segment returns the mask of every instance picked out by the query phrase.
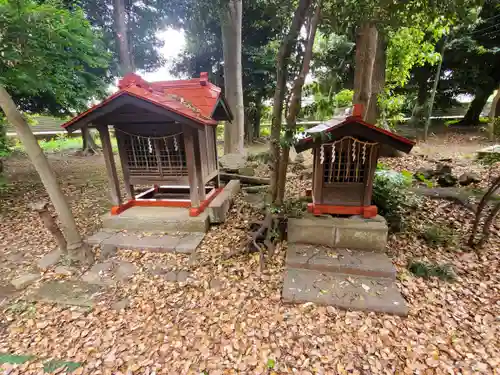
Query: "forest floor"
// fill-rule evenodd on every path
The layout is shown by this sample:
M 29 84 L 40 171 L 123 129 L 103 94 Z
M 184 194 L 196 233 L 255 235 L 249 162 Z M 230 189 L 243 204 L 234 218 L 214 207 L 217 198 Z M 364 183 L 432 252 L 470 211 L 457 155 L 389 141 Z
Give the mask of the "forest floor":
M 120 251 L 115 258 L 134 263 L 139 270 L 130 281 L 118 283 L 106 290 L 101 302 L 93 308 L 72 307 L 43 303 L 30 303 L 20 299 L 39 283 L 70 278 L 50 270 L 41 273 L 41 279 L 0 306 L 0 353 L 34 356 L 21 365 L 3 364 L 0 354 L 0 367 L 8 374 L 42 374 L 45 361 L 55 359 L 77 363 L 75 374 L 153 374 L 388 374 L 496 374 L 500 365 L 500 232 L 495 226 L 490 240 L 482 250 L 476 252 L 465 246 L 473 217 L 470 211 L 452 202 L 426 199 L 410 218 L 410 224 L 405 232 L 390 235 L 387 251 L 398 269 L 398 287 L 409 304 L 409 316 L 405 318 L 381 314 L 343 311 L 335 308 L 312 305 L 286 305 L 281 302 L 281 295 L 286 244 L 280 247 L 264 273 L 259 275 L 258 257 L 252 253 L 223 261 L 223 255 L 240 246 L 247 237 L 250 222 L 260 216 L 256 209 L 239 197 L 226 223 L 211 228 L 198 250 L 200 266 L 194 268 L 191 279 L 185 284 L 172 283 L 147 272 L 146 264 L 152 262 L 168 262 L 182 269 L 188 260 L 177 255 Z M 5 163 L 12 188 L 0 197 L 0 286 L 8 284 L 13 277 L 27 271 L 36 272 L 36 260 L 54 249 L 56 244 L 27 204 L 33 201 L 48 198 L 29 161 L 23 158 L 14 158 Z M 101 157 L 77 157 L 69 155 L 50 155 L 50 162 L 70 202 L 81 232 L 88 235 L 99 228 L 101 214 L 109 209 L 105 168 Z M 446 135 L 415 147 L 411 155 L 381 161 L 393 169 L 414 171 L 420 167 L 433 166 L 438 159 L 451 158 L 455 175 L 470 170 L 481 175 L 483 188 L 500 169 L 485 167 L 474 162 L 473 152 L 482 147 L 479 137 Z M 451 265 L 457 275 L 454 282 L 414 277 L 406 268 L 411 259 L 416 259 Z M 452 229 L 459 242 L 450 247 L 431 247 L 422 238 L 422 231 L 432 224 Z M 290 174 L 287 197 L 297 197 L 310 183 Z M 114 310 L 111 301 L 127 298 L 130 303 L 125 309 Z M 257 167 L 257 174 L 267 175 L 267 166 Z

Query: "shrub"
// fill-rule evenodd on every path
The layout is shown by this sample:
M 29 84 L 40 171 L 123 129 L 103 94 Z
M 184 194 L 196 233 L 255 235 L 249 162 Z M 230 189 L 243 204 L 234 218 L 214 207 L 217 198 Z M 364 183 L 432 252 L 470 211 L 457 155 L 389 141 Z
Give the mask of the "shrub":
M 375 178 L 373 188 L 373 195 L 372 199 L 374 204 L 379 208 L 379 213 L 386 218 L 392 231 L 394 232 L 401 231 L 404 226 L 404 222 L 407 210 L 415 208 L 418 204 L 419 200 L 416 195 L 409 191 L 408 187 L 411 185 L 411 178 L 404 174 L 389 170 L 378 170 L 375 174 Z
M 353 90 L 345 89 L 343 89 L 336 94 L 334 98 L 337 107 L 348 107 L 352 106 L 352 103 L 354 92 Z
M 444 281 L 453 281 L 456 277 L 452 267 L 448 264 L 444 264 L 442 265 L 438 264 L 434 264 L 420 261 L 411 261 L 408 265 L 408 270 L 416 276 L 428 279 L 431 277 L 437 277 Z
M 457 246 L 458 242 L 457 236 L 454 231 L 448 228 L 436 225 L 431 225 L 424 229 L 421 237 L 425 240 L 428 245 L 433 247 L 440 246 L 448 247 Z

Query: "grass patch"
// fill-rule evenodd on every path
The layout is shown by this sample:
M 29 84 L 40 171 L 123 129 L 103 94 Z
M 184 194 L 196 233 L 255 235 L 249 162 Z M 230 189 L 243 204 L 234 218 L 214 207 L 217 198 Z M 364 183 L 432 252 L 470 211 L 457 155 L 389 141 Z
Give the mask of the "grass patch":
M 66 371 L 64 372 L 70 373 L 82 366 L 82 364 L 77 362 L 72 362 L 57 360 L 51 360 L 44 363 L 44 367 L 43 368 L 45 372 L 51 373 L 61 368 L 62 368 Z
M 444 281 L 454 281 L 456 277 L 454 272 L 452 266 L 448 264 L 435 264 L 419 261 L 411 261 L 408 265 L 408 270 L 417 277 L 421 277 L 427 279 L 431 277 L 437 277 Z
M 57 153 L 69 151 L 74 151 L 81 150 L 83 146 L 83 142 L 81 137 L 70 137 L 61 134 L 56 137 L 47 140 L 43 139 L 38 141 L 38 142 L 44 153 Z M 21 153 L 25 153 L 25 149 L 21 142 L 18 139 L 12 148 L 12 150 Z M 112 136 L 111 139 L 112 148 L 114 153 L 118 152 L 117 142 L 115 137 Z M 98 146 L 101 146 L 101 142 L 99 137 L 95 137 L 95 141 Z
M 7 364 L 5 363 L 12 364 L 22 364 L 31 360 L 35 358 L 35 356 L 29 355 L 16 355 L 5 353 L 0 353 L 0 364 Z
M 426 227 L 422 233 L 422 237 L 429 246 L 435 247 L 439 246 L 448 247 L 453 247 L 458 245 L 458 237 L 454 231 L 448 228 L 436 225 L 431 225 Z

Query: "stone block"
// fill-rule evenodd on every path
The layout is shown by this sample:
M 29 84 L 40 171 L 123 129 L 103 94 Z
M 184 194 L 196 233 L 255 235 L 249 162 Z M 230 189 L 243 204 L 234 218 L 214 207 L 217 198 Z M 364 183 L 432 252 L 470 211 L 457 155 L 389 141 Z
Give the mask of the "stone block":
M 42 285 L 30 295 L 28 296 L 28 300 L 32 300 L 65 305 L 71 305 L 91 307 L 95 304 L 94 298 L 98 295 L 101 290 L 97 285 L 90 285 L 81 281 L 69 281 L 50 281 Z
M 240 190 L 240 180 L 230 180 L 223 189 L 210 203 L 208 207 L 208 212 L 210 219 L 210 223 L 221 223 L 225 222 L 227 215 L 235 196 Z
M 118 266 L 115 271 L 116 278 L 121 281 L 125 281 L 133 277 L 133 276 L 137 270 L 137 266 L 131 263 L 127 262 L 120 262 Z
M 284 303 L 300 303 L 311 302 L 321 305 L 329 305 L 349 310 L 373 311 L 404 316 L 408 316 L 408 308 L 394 281 L 389 279 L 354 276 L 325 272 L 319 272 L 314 270 L 296 269 L 291 268 L 286 271 L 282 295 Z
M 85 242 L 90 245 L 99 245 L 105 240 L 112 236 L 114 234 L 111 232 L 103 231 L 99 231 L 86 239 Z
M 377 217 L 374 219 L 366 219 L 362 220 L 355 218 L 336 218 L 329 216 L 319 216 L 307 215 L 302 218 L 291 218 L 288 222 L 288 242 L 293 243 L 301 243 L 334 247 L 365 250 L 374 250 L 383 251 L 387 243 L 388 228 L 386 222 Z
M 23 289 L 40 279 L 40 274 L 31 273 L 27 273 L 19 276 L 12 280 L 11 279 L 11 284 L 18 290 Z
M 175 247 L 175 252 L 186 254 L 190 254 L 194 253 L 196 249 L 203 239 L 205 235 L 204 233 L 190 233 L 185 236 L 181 238 Z
M 287 268 L 307 269 L 328 272 L 334 272 L 351 275 L 356 275 L 372 277 L 379 277 L 392 279 L 396 279 L 396 271 L 392 262 L 386 254 L 382 252 L 343 249 L 339 248 L 331 248 L 322 246 L 296 243 L 289 243 L 287 248 L 286 263 Z
M 62 255 L 62 253 L 60 249 L 55 249 L 42 257 L 42 258 L 38 260 L 37 264 L 39 268 L 44 269 L 50 268 L 56 265 L 59 261 Z

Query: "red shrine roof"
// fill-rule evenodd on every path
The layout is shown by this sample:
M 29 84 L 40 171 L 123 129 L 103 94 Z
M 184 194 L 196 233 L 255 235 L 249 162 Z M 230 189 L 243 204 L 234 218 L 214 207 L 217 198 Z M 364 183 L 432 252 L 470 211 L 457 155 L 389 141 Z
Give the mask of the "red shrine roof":
M 84 125 L 84 121 L 85 117 L 97 110 L 104 107 L 117 98 L 124 96 L 128 96 L 140 99 L 165 109 L 173 113 L 194 121 L 202 125 L 217 125 L 217 121 L 214 117 L 214 113 L 218 106 L 222 104 L 228 113 L 227 117 L 230 119 L 231 115 L 225 100 L 221 94 L 221 89 L 208 81 L 208 73 L 202 72 L 200 77 L 186 80 L 180 80 L 153 82 L 148 82 L 138 75 L 134 73 L 129 73 L 120 80 L 118 84 L 119 91 L 110 96 L 62 125 L 63 128 L 73 127 L 78 128 Z M 78 122 L 83 122 L 80 126 L 76 126 Z
M 296 152 L 301 152 L 323 143 L 327 143 L 350 135 L 363 137 L 392 147 L 405 153 L 409 153 L 415 144 L 413 141 L 364 121 L 361 116 L 362 108 L 358 105 L 354 105 L 353 114 L 342 118 L 335 118 L 307 130 L 304 138 L 298 140 L 295 146 Z M 314 133 L 323 133 L 329 136 L 321 138 L 314 137 Z

